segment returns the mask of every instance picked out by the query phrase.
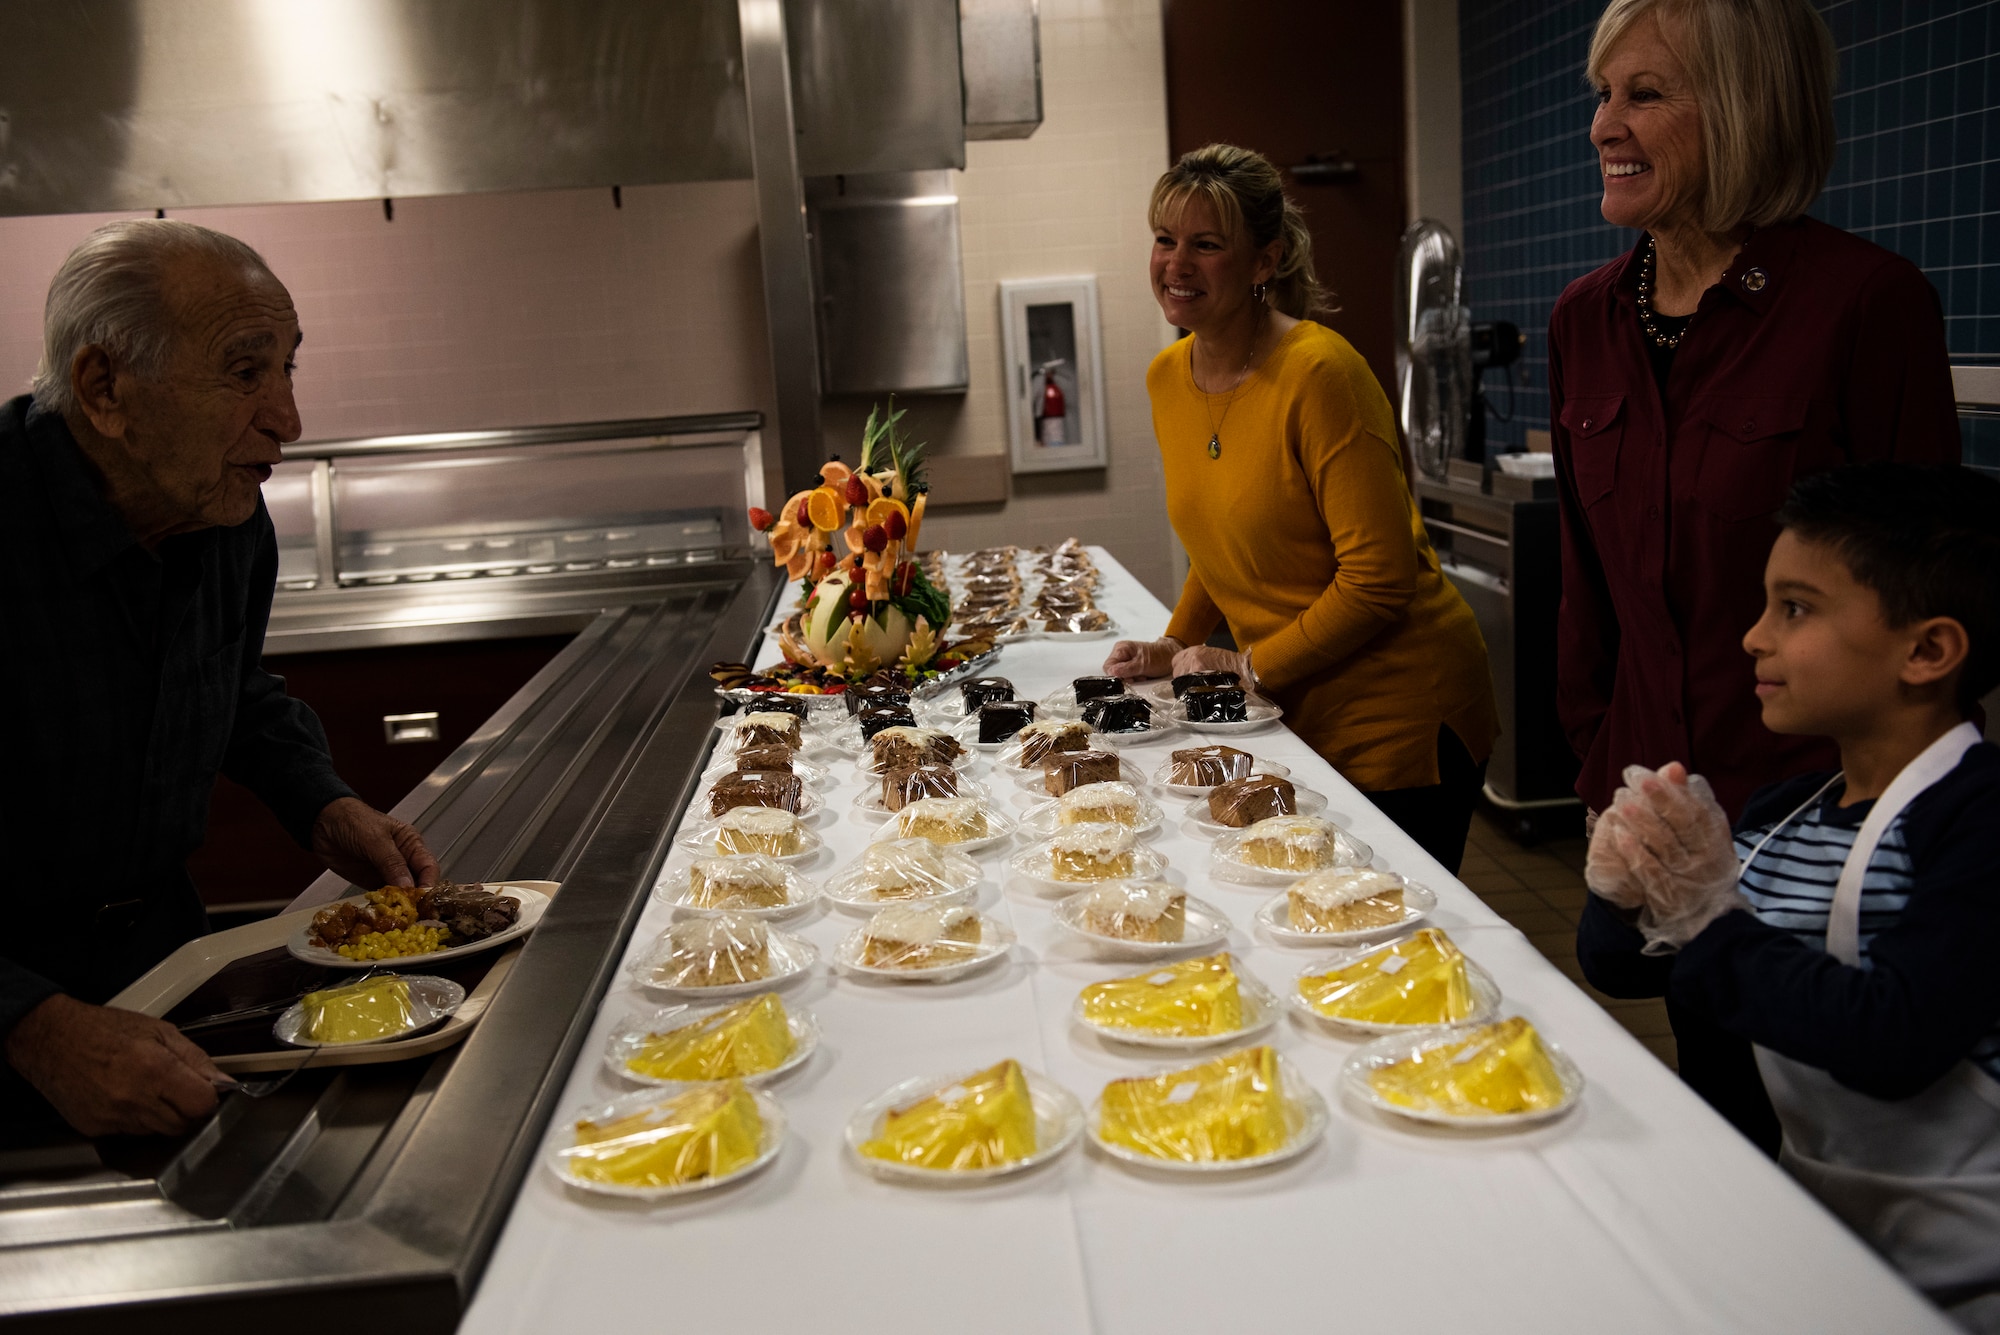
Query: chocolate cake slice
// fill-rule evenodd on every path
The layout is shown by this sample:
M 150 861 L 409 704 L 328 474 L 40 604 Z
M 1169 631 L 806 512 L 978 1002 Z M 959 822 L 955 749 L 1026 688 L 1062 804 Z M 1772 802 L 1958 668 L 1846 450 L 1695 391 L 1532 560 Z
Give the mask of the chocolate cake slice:
M 889 811 L 899 811 L 910 802 L 929 797 L 955 797 L 959 795 L 959 776 L 953 768 L 944 764 L 927 764 L 911 768 L 892 770 L 882 776 L 882 804 Z
M 808 721 L 810 717 L 810 707 L 805 700 L 797 696 L 783 693 L 760 693 L 751 709 L 755 712 L 778 712 L 791 714 L 802 721 Z
M 1030 725 L 1022 730 L 1019 763 L 1024 769 L 1042 763 L 1055 752 L 1080 751 L 1088 749 L 1090 732 L 1089 726 L 1079 721 L 1067 720 L 1044 720 Z
M 1219 745 L 1180 749 L 1172 752 L 1170 758 L 1169 781 L 1177 786 L 1206 787 L 1248 777 L 1256 760 L 1251 754 L 1234 748 Z
M 1220 825 L 1242 828 L 1269 817 L 1298 814 L 1296 788 L 1286 779 L 1264 773 L 1220 784 L 1210 791 L 1208 802 L 1211 819 Z
M 916 727 L 916 720 L 913 712 L 907 705 L 899 704 L 881 707 L 865 709 L 857 715 L 863 741 L 872 741 L 877 734 L 891 727 Z
M 1079 704 L 1095 699 L 1125 695 L 1124 681 L 1108 676 L 1086 676 L 1074 679 L 1072 685 L 1075 698 Z
M 1188 720 L 1192 722 L 1247 722 L 1247 694 L 1238 686 L 1219 687 L 1200 686 L 1191 688 L 1181 697 Z
M 981 705 L 978 710 L 979 730 L 979 741 L 983 743 L 1003 742 L 1015 736 L 1034 721 L 1035 707 L 1033 702 L 1007 701 Z
M 1015 689 L 1010 680 L 1003 678 L 979 678 L 963 682 L 960 687 L 965 711 L 969 714 L 987 704 L 1012 701 L 1015 697 Z
M 1101 733 L 1118 734 L 1146 731 L 1154 726 L 1149 704 L 1139 696 L 1121 696 L 1091 699 L 1084 707 L 1083 720 Z
M 1122 777 L 1119 757 L 1113 753 L 1091 750 L 1060 752 L 1045 765 L 1045 789 L 1053 796 L 1060 796 L 1076 788 L 1093 783 L 1118 781 Z
M 865 709 L 908 704 L 910 699 L 910 691 L 905 687 L 882 683 L 866 682 L 848 688 L 843 698 L 850 715 L 857 715 Z
M 1201 687 L 1234 687 L 1241 684 L 1236 673 L 1204 671 L 1179 675 L 1172 678 L 1170 685 L 1175 699 L 1183 698 L 1189 690 Z
M 787 771 L 751 771 L 728 774 L 717 779 L 710 792 L 709 815 L 718 816 L 740 807 L 767 807 L 797 814 L 802 799 L 803 785 L 800 777 Z
M 791 747 L 781 745 L 766 744 L 739 747 L 735 755 L 735 768 L 738 772 L 761 771 L 791 772 L 796 753 Z

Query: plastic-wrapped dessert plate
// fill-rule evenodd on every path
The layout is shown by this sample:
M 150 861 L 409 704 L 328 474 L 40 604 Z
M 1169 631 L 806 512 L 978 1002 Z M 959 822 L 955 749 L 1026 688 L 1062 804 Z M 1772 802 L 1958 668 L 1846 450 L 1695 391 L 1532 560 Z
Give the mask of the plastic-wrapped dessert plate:
M 829 902 L 844 910 L 871 914 L 888 904 L 907 903 L 957 904 L 973 900 L 984 873 L 976 861 L 963 853 L 938 846 L 925 838 L 880 841 L 867 846 L 860 857 L 828 878 L 824 893 Z
M 831 771 L 824 766 L 801 758 L 802 752 L 790 761 L 791 769 L 810 788 L 823 789 L 831 783 L 833 778 Z M 734 754 L 721 754 L 718 748 L 718 758 L 702 774 L 703 785 L 710 786 L 718 779 L 738 771 Z
M 1277 722 L 1284 715 L 1280 705 L 1254 694 L 1247 699 L 1245 709 L 1246 717 L 1241 720 L 1200 720 L 1189 718 L 1184 702 L 1173 702 L 1157 706 L 1161 715 L 1169 723 L 1193 732 L 1223 735 L 1245 734 L 1262 730 Z
M 659 1053 L 661 1042 L 686 1034 L 693 1040 L 712 1036 L 695 1034 L 695 1029 L 763 1000 L 755 997 L 750 1001 L 698 1006 L 675 1005 L 628 1017 L 615 1027 L 606 1044 L 604 1062 L 610 1073 L 630 1083 L 658 1087 L 676 1087 L 710 1081 L 693 1077 L 673 1079 L 647 1073 L 649 1058 Z M 789 1051 L 774 1063 L 755 1070 L 714 1076 L 713 1080 L 738 1079 L 751 1086 L 772 1082 L 802 1066 L 819 1046 L 821 1034 L 816 1018 L 809 1009 L 784 1009 L 774 993 L 767 996 L 782 1009 Z
M 968 854 L 1010 841 L 1016 827 L 1012 819 L 996 807 L 976 798 L 956 799 L 923 799 L 908 805 L 884 822 L 872 838 L 878 842 L 918 837 L 929 839 L 943 848 Z
M 809 820 L 824 809 L 825 800 L 820 790 L 805 781 L 803 776 L 797 776 L 800 782 L 795 813 L 801 820 Z M 691 806 L 694 811 L 710 815 L 711 819 L 719 818 L 720 813 L 714 813 L 711 803 L 717 783 L 727 783 L 739 773 L 731 770 L 707 781 Z M 744 805 L 769 805 L 760 803 L 744 803 Z
M 1384 1036 L 1357 1049 L 1345 1060 L 1336 1088 L 1356 1102 L 1395 1117 L 1468 1130 L 1519 1130 L 1563 1116 L 1576 1105 L 1586 1084 L 1582 1072 L 1560 1047 L 1534 1032 L 1533 1026 L 1517 1016 L 1493 1024 L 1457 1026 Z
M 1024 833 L 1041 838 L 1052 836 L 1061 829 L 1093 819 L 1111 819 L 1126 826 L 1137 836 L 1158 831 L 1166 815 L 1158 804 L 1134 791 L 1138 785 L 1127 785 L 1122 780 L 1117 784 L 1089 784 L 1073 790 L 1061 798 L 1036 802 L 1025 811 L 1019 824 Z M 1100 790 L 1119 789 L 1119 797 L 1108 797 Z M 1121 799 L 1130 791 L 1133 799 L 1128 802 Z M 1099 806 L 1100 800 L 1116 806 Z
M 1216 958 L 1173 961 L 1156 965 L 1156 971 L 1104 981 L 1081 990 L 1072 1007 L 1073 1020 L 1086 1030 L 1108 1041 L 1132 1046 L 1172 1050 L 1187 1050 L 1248 1042 L 1273 1029 L 1284 1008 L 1277 995 L 1244 969 L 1232 954 L 1220 958 L 1228 966 L 1224 978 L 1234 984 L 1235 1025 L 1206 1028 L 1217 1015 L 1217 1006 L 1229 999 L 1213 990 L 1218 974 Z M 1093 995 L 1117 992 L 1112 1013 L 1157 1015 L 1162 1003 L 1153 997 L 1172 998 L 1171 1024 L 1155 1027 L 1139 1024 L 1119 1024 L 1093 1011 Z M 1202 1032 L 1179 1032 L 1175 1029 L 1198 1029 Z M 1197 995 L 1194 988 L 1209 989 Z
M 730 911 L 763 918 L 785 918 L 810 908 L 821 892 L 789 867 L 765 855 L 755 855 L 698 857 L 693 864 L 681 866 L 663 875 L 653 891 L 653 898 L 685 915 L 711 915 Z
M 1217 837 L 1211 848 L 1210 871 L 1215 880 L 1251 886 L 1287 886 L 1310 872 L 1341 867 L 1367 867 L 1373 860 L 1373 850 L 1364 842 L 1321 817 L 1276 817 Z
M 1159 877 L 1168 866 L 1164 857 L 1154 850 L 1137 843 L 1136 836 L 1121 827 L 1111 827 L 1124 835 L 1123 841 L 1107 830 L 1105 848 L 1077 850 L 1070 841 L 1085 837 L 1080 833 L 1106 829 L 1101 826 L 1072 826 L 1014 855 L 1008 862 L 1009 869 L 1041 888 L 1071 893 L 1101 881 Z
M 1501 1000 L 1499 985 L 1485 969 L 1461 953 L 1442 933 L 1427 929 L 1391 940 L 1345 949 L 1300 968 L 1286 1002 L 1300 1018 L 1332 1030 L 1376 1034 L 1406 1033 L 1416 1029 L 1433 1029 L 1449 1025 L 1482 1023 L 1497 1014 Z M 1449 953 L 1449 966 L 1463 965 L 1466 989 L 1451 1003 L 1460 1013 L 1446 1019 L 1385 1022 L 1356 1015 L 1331 1014 L 1308 997 L 1308 990 L 1324 998 L 1339 994 L 1352 1004 L 1380 1013 L 1384 1007 L 1426 1007 L 1442 985 L 1433 978 L 1422 1003 L 1409 1000 L 1425 978 L 1412 972 L 1425 964 L 1403 965 L 1428 953 L 1432 970 L 1440 967 L 1435 952 L 1422 951 L 1426 940 L 1441 940 Z M 1378 963 L 1349 982 L 1327 983 L 1330 976 L 1372 960 Z
M 1221 824 L 1213 819 L 1208 799 L 1205 795 L 1190 803 L 1185 813 L 1188 820 L 1203 834 L 1210 837 L 1219 837 L 1247 827 Z M 1328 809 L 1328 798 L 1315 790 L 1294 785 L 1297 814 L 1318 816 Z
M 941 905 L 931 902 L 918 905 L 889 905 L 880 910 L 865 924 L 854 929 L 834 947 L 831 958 L 838 969 L 857 976 L 896 982 L 942 983 L 958 979 L 1002 959 L 1015 947 L 1016 935 L 1005 925 L 964 905 Z
M 1228 918 L 1216 907 L 1189 896 L 1180 907 L 1179 936 L 1171 940 L 1149 939 L 1143 936 L 1109 935 L 1100 930 L 1107 918 L 1092 901 L 1099 889 L 1095 887 L 1070 895 L 1057 903 L 1052 914 L 1056 925 L 1070 935 L 1089 945 L 1098 958 L 1137 960 L 1153 959 L 1220 948 L 1232 927 Z
M 707 1103 L 731 1097 L 719 1085 L 678 1085 L 635 1091 L 612 1101 L 578 1110 L 559 1125 L 545 1153 L 546 1166 L 566 1185 L 585 1192 L 644 1201 L 661 1201 L 705 1192 L 754 1174 L 776 1159 L 786 1138 L 787 1120 L 782 1105 L 761 1089 L 742 1088 L 755 1109 L 755 1141 L 738 1146 L 732 1142 L 749 1130 L 740 1116 L 725 1124 Z M 729 1165 L 720 1172 L 699 1171 L 682 1180 L 656 1186 L 618 1180 L 621 1176 L 644 1175 L 643 1167 L 631 1174 L 597 1169 L 622 1159 L 631 1164 L 651 1152 L 668 1164 L 696 1165 L 723 1158 Z M 688 1102 L 699 1100 L 703 1106 L 686 1112 Z M 586 1134 L 605 1138 L 587 1142 Z
M 272 1033 L 280 1042 L 299 1047 L 342 1046 L 392 1042 L 411 1037 L 443 1021 L 458 1010 L 467 995 L 463 986 L 452 980 L 425 975 L 386 973 L 357 982 L 340 984 L 308 994 L 277 1017 Z
M 864 819 L 875 822 L 886 820 L 896 814 L 883 804 L 881 776 L 864 775 L 865 784 L 852 801 L 853 812 Z M 961 774 L 955 795 L 976 799 L 991 808 L 992 797 L 989 791 L 978 782 L 962 777 L 963 771 L 953 771 Z
M 754 853 L 766 855 L 789 865 L 803 864 L 816 856 L 823 843 L 819 834 L 793 817 L 789 824 L 756 813 L 770 812 L 773 817 L 790 815 L 770 808 L 738 808 L 721 818 L 705 822 L 684 833 L 677 841 L 680 847 L 701 856 L 740 856 Z
M 1193 798 L 1206 796 L 1216 784 L 1183 784 L 1174 781 L 1174 763 L 1170 756 L 1156 767 L 1151 777 L 1151 782 L 1162 791 L 1173 795 Z M 1253 757 L 1252 773 L 1288 779 L 1291 773 L 1288 767 L 1279 763 Z
M 819 949 L 808 941 L 736 914 L 723 914 L 715 917 L 687 919 L 670 926 L 634 958 L 626 970 L 639 986 L 677 997 L 722 1000 L 782 986 L 808 973 L 818 961 Z
M 1284 945 L 1315 948 L 1340 947 L 1373 942 L 1415 928 L 1434 910 L 1437 902 L 1434 892 L 1419 883 L 1405 882 L 1402 888 L 1402 916 L 1395 921 L 1343 931 L 1304 930 L 1291 925 L 1291 892 L 1282 893 L 1267 901 L 1256 916 L 1256 921 L 1269 937 Z
M 1294 1065 L 1278 1054 L 1275 1058 L 1280 1105 L 1275 1114 L 1282 1118 L 1282 1144 L 1265 1152 L 1232 1158 L 1181 1158 L 1149 1154 L 1107 1137 L 1104 1123 L 1106 1099 L 1112 1085 L 1094 1101 L 1086 1114 L 1086 1126 L 1092 1142 L 1100 1151 L 1120 1162 L 1163 1172 L 1203 1176 L 1246 1171 L 1275 1165 L 1299 1157 L 1320 1141 L 1329 1120 L 1328 1105 Z M 1196 1068 L 1168 1069 L 1136 1078 L 1132 1083 L 1158 1083 L 1170 1087 L 1161 1102 L 1171 1107 L 1189 1083 L 1176 1083 L 1175 1076 L 1192 1075 Z M 1226 1062 L 1231 1053 L 1210 1063 Z M 1192 1098 L 1179 1101 L 1185 1106 L 1196 1101 Z
M 910 1111 L 935 1098 L 948 1107 L 959 1087 L 988 1073 L 981 1070 L 922 1076 L 900 1082 L 859 1107 L 846 1124 L 845 1141 L 851 1157 L 861 1168 L 887 1179 L 934 1185 L 974 1185 L 1027 1172 L 1055 1160 L 1073 1146 L 1084 1132 L 1084 1111 L 1077 1097 L 1042 1073 L 1021 1068 L 1033 1117 L 1034 1145 L 1032 1152 L 988 1167 L 937 1168 L 867 1153 L 863 1148 L 884 1141 L 892 1112 Z

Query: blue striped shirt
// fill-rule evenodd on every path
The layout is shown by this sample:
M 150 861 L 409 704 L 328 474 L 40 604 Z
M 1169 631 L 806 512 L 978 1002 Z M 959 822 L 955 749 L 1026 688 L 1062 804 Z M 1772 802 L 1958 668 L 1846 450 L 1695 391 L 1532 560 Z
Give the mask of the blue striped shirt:
M 1829 917 L 1838 879 L 1873 801 L 1842 809 L 1837 804 L 1843 786 L 1838 784 L 1781 828 L 1745 868 L 1738 885 L 1753 914 L 1766 925 L 1788 932 L 1814 951 L 1825 952 Z M 1874 936 L 1898 923 L 1914 888 L 1914 867 L 1904 840 L 1904 818 L 1900 814 L 1886 829 L 1864 873 L 1859 910 L 1858 956 L 1861 969 L 1871 968 L 1870 946 Z M 2000 1080 L 2000 1027 L 1995 1027 L 1967 1057 Z M 1739 861 L 1747 857 L 1776 821 L 1737 832 L 1736 851 Z

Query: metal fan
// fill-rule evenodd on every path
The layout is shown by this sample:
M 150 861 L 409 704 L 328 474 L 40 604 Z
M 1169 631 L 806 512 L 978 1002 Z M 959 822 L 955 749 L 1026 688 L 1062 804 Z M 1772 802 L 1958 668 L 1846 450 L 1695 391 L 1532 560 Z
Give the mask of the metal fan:
M 1450 460 L 1461 457 L 1471 413 L 1474 388 L 1469 310 L 1462 302 L 1463 263 L 1460 247 L 1448 228 L 1433 219 L 1420 219 L 1405 230 L 1400 245 L 1396 308 L 1399 423 L 1418 467 L 1431 479 L 1445 479 Z

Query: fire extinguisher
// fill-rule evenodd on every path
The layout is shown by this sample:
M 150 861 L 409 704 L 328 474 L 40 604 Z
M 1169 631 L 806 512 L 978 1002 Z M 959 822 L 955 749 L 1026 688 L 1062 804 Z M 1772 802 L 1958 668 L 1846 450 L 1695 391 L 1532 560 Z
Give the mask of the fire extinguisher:
M 1043 381 L 1037 418 L 1037 438 L 1043 447 L 1061 447 L 1066 445 L 1066 400 L 1054 373 L 1064 364 L 1061 358 L 1042 364 L 1040 371 Z

